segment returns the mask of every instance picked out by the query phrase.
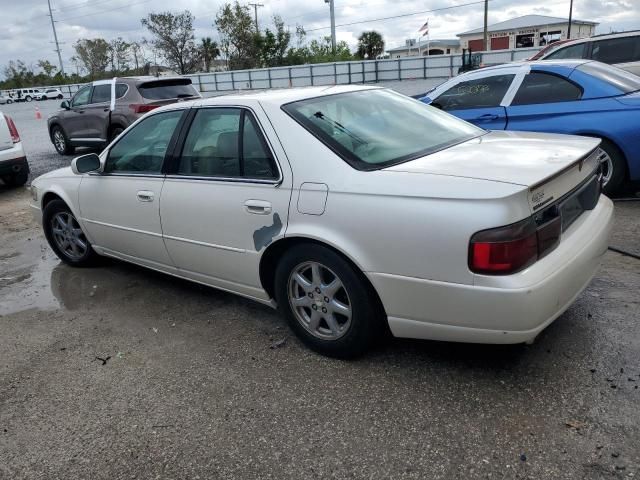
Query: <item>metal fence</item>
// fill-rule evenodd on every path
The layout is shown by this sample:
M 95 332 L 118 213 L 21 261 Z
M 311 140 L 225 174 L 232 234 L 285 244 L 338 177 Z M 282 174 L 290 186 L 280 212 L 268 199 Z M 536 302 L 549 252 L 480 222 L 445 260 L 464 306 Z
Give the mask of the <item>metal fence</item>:
M 458 70 L 462 65 L 462 56 L 457 54 L 363 61 L 353 61 L 245 70 L 193 74 L 187 75 L 204 96 L 214 96 L 240 90 L 253 90 L 339 84 L 392 83 L 408 80 L 421 80 L 426 79 L 440 83 L 458 74 Z M 533 55 L 538 48 L 473 53 L 481 55 L 481 64 L 492 65 L 525 59 Z M 40 88 L 59 88 L 68 99 L 84 84 L 73 84 Z

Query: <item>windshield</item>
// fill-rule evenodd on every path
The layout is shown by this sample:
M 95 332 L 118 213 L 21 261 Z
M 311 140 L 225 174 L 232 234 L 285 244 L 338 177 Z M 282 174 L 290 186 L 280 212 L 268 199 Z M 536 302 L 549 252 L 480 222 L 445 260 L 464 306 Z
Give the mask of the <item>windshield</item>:
M 640 90 L 640 77 L 625 70 L 598 62 L 590 62 L 578 66 L 577 69 L 608 83 L 617 88 L 626 94 Z
M 380 89 L 336 94 L 294 102 L 283 106 L 282 109 L 356 169 L 373 170 L 411 160 L 482 135 L 485 131 L 432 107 L 395 92 Z

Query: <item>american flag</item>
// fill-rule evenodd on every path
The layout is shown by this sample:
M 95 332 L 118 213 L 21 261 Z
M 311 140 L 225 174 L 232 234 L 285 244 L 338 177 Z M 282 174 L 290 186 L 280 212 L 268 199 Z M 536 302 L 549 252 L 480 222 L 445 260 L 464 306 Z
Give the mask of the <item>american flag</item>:
M 420 28 L 418 32 L 423 36 L 426 35 L 428 35 L 429 31 L 429 21 L 428 18 L 424 25 Z

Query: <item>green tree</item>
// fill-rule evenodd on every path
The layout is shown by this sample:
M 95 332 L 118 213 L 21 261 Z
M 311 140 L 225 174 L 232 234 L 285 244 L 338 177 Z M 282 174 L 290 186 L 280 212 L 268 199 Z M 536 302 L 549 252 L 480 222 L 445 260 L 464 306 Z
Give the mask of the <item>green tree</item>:
M 132 44 L 125 41 L 120 37 L 112 40 L 109 45 L 110 47 L 111 65 L 113 73 L 118 72 L 127 71 L 129 67 L 128 63 L 130 59 L 130 53 Z
M 200 63 L 200 50 L 194 40 L 194 29 L 193 24 L 194 16 L 186 10 L 179 14 L 174 14 L 170 12 L 158 13 L 152 13 L 140 21 L 154 37 L 150 43 L 167 62 L 168 66 L 176 70 L 181 74 L 191 73 L 195 71 Z
M 79 39 L 74 45 L 74 49 L 77 57 L 82 64 L 89 75 L 89 79 L 92 80 L 100 76 L 103 76 L 110 62 L 110 47 L 108 42 L 100 37 L 93 39 Z
M 385 44 L 382 36 L 378 31 L 364 31 L 358 38 L 358 42 L 356 54 L 359 58 L 365 59 L 375 59 L 379 55 L 383 53 Z
M 220 51 L 218 47 L 218 44 L 209 37 L 201 38 L 201 43 L 200 47 L 202 60 L 203 60 L 205 71 L 208 72 L 210 71 L 211 65 L 214 59 L 220 55 Z
M 253 68 L 260 65 L 260 34 L 255 32 L 255 25 L 253 19 L 247 6 L 239 4 L 237 0 L 233 4 L 227 3 L 222 6 L 218 12 L 214 24 L 220 34 L 221 40 L 221 47 L 226 57 L 230 69 L 244 69 Z
M 42 70 L 46 77 L 52 77 L 52 76 L 57 69 L 57 67 L 50 62 L 51 61 L 40 59 L 37 63 L 38 67 Z
M 260 66 L 265 67 L 270 67 L 285 65 L 285 56 L 290 44 L 291 38 L 291 33 L 285 29 L 283 20 L 278 16 L 274 16 L 273 19 L 275 30 L 266 29 L 264 34 L 260 34 L 257 36 L 260 59 Z

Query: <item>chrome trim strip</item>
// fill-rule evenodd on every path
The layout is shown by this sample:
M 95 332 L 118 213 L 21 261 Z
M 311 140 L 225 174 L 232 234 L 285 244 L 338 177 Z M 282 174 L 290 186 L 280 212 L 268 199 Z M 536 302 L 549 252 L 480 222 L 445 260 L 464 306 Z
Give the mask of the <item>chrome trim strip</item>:
M 69 138 L 69 141 L 74 142 L 74 141 L 87 142 L 106 142 L 106 140 L 105 139 L 97 138 Z
M 263 184 L 272 185 L 276 186 L 282 183 L 282 179 L 278 180 L 264 180 L 247 178 L 243 177 L 226 177 L 204 176 L 192 176 L 186 175 L 173 174 L 169 175 L 166 175 L 166 179 L 179 180 L 187 180 L 210 181 L 215 181 L 236 183 L 240 183 Z
M 82 221 L 98 225 L 112 228 L 120 230 L 143 234 L 159 238 L 162 238 L 162 234 L 128 227 L 120 226 L 103 222 L 92 220 L 86 218 L 82 218 Z
M 166 239 L 207 247 L 239 253 L 246 253 L 246 249 L 242 249 L 220 245 L 188 239 L 180 237 L 173 236 L 167 235 L 163 235 L 163 237 L 166 241 Z

